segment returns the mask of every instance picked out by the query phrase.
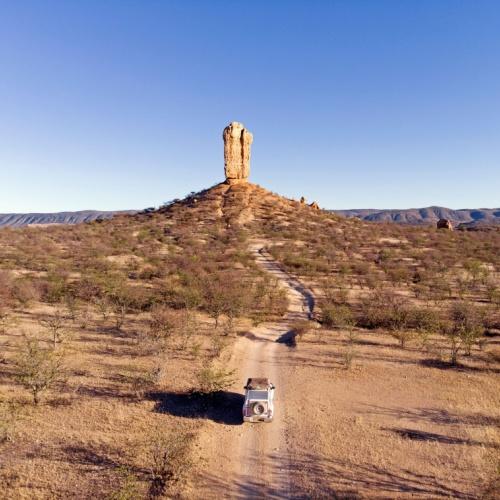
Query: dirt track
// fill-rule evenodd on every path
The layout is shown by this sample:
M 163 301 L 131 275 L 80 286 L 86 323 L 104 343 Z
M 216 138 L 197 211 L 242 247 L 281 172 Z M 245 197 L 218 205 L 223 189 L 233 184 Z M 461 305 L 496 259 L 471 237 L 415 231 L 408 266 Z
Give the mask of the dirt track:
M 279 281 L 280 286 L 285 288 L 289 297 L 289 307 L 288 312 L 282 321 L 274 323 L 264 323 L 252 329 L 244 336 L 239 338 L 234 347 L 232 365 L 237 371 L 238 384 L 235 388 L 234 409 L 234 420 L 230 419 L 223 425 L 215 424 L 210 427 L 200 443 L 205 456 L 210 457 L 202 480 L 202 488 L 198 490 L 199 498 L 229 497 L 234 498 L 285 498 L 290 496 L 289 457 L 289 442 L 290 436 L 286 403 L 288 390 L 286 373 L 280 367 L 278 359 L 288 348 L 281 340 L 286 339 L 290 323 L 299 319 L 308 319 L 314 310 L 314 297 L 299 282 L 283 271 L 275 261 L 264 251 L 261 243 L 255 243 L 250 247 L 258 264 Z M 237 393 L 242 393 L 244 383 L 249 376 L 256 377 L 269 377 L 276 387 L 275 420 L 270 424 L 241 424 L 241 408 L 237 405 L 244 400 L 237 397 Z

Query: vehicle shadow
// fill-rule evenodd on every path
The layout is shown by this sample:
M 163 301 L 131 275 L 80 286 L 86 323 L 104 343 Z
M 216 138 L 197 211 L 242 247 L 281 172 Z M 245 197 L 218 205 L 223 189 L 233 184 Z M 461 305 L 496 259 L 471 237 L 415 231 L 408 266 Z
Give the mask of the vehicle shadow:
M 243 423 L 242 414 L 242 408 L 244 401 L 244 396 L 238 393 L 226 391 L 222 391 L 211 396 L 188 393 L 160 392 L 149 393 L 149 397 L 156 402 L 154 411 L 161 413 L 166 413 L 178 417 L 194 419 L 208 419 L 220 424 L 233 425 L 240 425 Z
M 283 334 L 277 339 L 276 340 L 277 343 L 285 344 L 287 346 L 291 348 L 296 348 L 297 346 L 296 336 L 297 336 L 296 332 L 292 329 L 293 330 L 289 330 Z

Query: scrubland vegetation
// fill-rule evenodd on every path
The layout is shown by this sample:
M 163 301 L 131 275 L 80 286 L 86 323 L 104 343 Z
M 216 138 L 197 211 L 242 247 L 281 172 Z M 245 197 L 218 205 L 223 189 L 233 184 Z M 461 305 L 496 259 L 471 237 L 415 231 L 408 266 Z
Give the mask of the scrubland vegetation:
M 324 327 L 378 329 L 395 338 L 403 350 L 410 344 L 419 345 L 430 353 L 440 352 L 439 359 L 456 365 L 471 357 L 472 351 L 482 351 L 490 334 L 500 328 L 500 307 L 499 266 L 500 232 L 476 232 L 472 233 L 441 231 L 430 228 L 399 226 L 392 224 L 365 224 L 355 220 L 325 220 L 313 214 L 307 225 L 301 225 L 299 220 L 281 229 L 267 225 L 263 228 L 276 240 L 286 240 L 269 246 L 269 251 L 286 269 L 310 284 L 320 298 L 317 316 Z M 480 357 L 486 361 L 496 362 L 497 353 L 488 351 Z
M 254 263 L 248 253 L 245 233 L 240 229 L 228 230 L 224 224 L 212 224 L 204 231 L 189 220 L 160 214 L 146 216 L 120 217 L 108 222 L 42 228 L 8 229 L 0 230 L 0 332 L 2 345 L 0 370 L 2 378 L 0 428 L 4 459 L 0 473 L 0 488 L 15 498 L 35 491 L 44 496 L 90 495 L 93 489 L 113 498 L 126 498 L 129 490 L 140 496 L 171 494 L 189 469 L 188 449 L 198 425 L 196 418 L 184 425 L 173 416 L 163 414 L 163 399 L 168 395 L 183 394 L 195 401 L 201 413 L 207 397 L 229 386 L 233 373 L 224 366 L 235 334 L 245 326 L 282 316 L 287 306 L 286 296 Z M 69 466 L 73 471 L 67 478 L 64 471 Z
M 418 361 L 423 368 L 476 371 L 495 378 L 499 368 L 500 292 L 499 284 L 500 232 L 453 232 L 347 220 L 281 199 L 259 188 L 251 191 L 236 188 L 224 196 L 218 186 L 152 213 L 117 217 L 111 221 L 78 225 L 0 230 L 0 454 L 0 488 L 8 498 L 31 497 L 54 498 L 91 497 L 123 499 L 183 495 L 191 466 L 204 457 L 197 456 L 196 439 L 213 397 L 231 386 L 235 374 L 228 364 L 234 337 L 261 322 L 281 319 L 288 306 L 285 292 L 256 265 L 248 249 L 249 242 L 258 239 L 287 271 L 297 276 L 313 290 L 317 299 L 315 317 L 322 328 L 312 328 L 312 322 L 295 323 L 295 353 L 311 350 L 311 345 L 334 346 L 338 365 L 347 374 L 369 360 L 371 343 L 382 337 L 402 353 L 418 352 Z

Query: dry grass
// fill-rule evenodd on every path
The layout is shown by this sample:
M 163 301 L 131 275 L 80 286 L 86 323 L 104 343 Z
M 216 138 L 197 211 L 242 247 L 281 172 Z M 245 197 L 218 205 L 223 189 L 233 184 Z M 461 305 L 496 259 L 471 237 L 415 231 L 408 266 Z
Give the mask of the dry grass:
M 255 185 L 217 186 L 151 213 L 120 217 L 98 224 L 0 230 L 0 440 L 0 489 L 6 498 L 142 498 L 154 493 L 151 429 L 166 429 L 174 436 L 194 436 L 184 458 L 186 464 L 208 459 L 196 446 L 197 437 L 212 428 L 206 402 L 190 395 L 199 386 L 199 371 L 208 366 L 224 367 L 235 333 L 263 320 L 279 319 L 288 305 L 280 289 L 257 268 L 246 246 L 250 238 L 265 238 L 274 257 L 311 287 L 319 298 L 316 317 L 330 310 L 329 329 L 303 331 L 295 348 L 280 360 L 280 367 L 300 390 L 285 395 L 294 432 L 290 450 L 295 486 L 304 496 L 323 497 L 441 497 L 478 498 L 498 474 L 499 370 L 499 282 L 500 232 L 455 233 L 342 219 L 279 197 Z M 17 381 L 16 361 L 26 333 L 64 354 L 65 379 L 45 392 L 39 406 L 31 405 L 30 396 Z M 458 368 L 448 365 L 450 341 L 441 327 L 422 327 L 400 311 L 432 310 L 440 321 L 450 321 L 450 311 L 460 302 L 471 304 L 481 317 L 481 334 L 472 341 L 470 357 L 461 349 Z M 161 495 L 193 496 L 194 490 L 190 473 L 167 483 Z M 390 315 L 363 323 L 372 304 L 390 311 Z M 49 324 L 56 314 L 63 314 L 64 328 L 54 333 Z M 397 334 L 402 331 L 411 332 L 402 350 Z
M 286 365 L 291 387 L 297 388 L 283 396 L 288 407 L 303 411 L 291 411 L 289 424 L 298 438 L 292 441 L 291 461 L 295 486 L 301 494 L 310 497 L 346 496 L 350 498 L 479 498 L 497 474 L 500 443 L 500 405 L 498 377 L 498 364 L 492 364 L 486 354 L 493 342 L 482 352 L 476 349 L 473 360 L 458 371 L 436 363 L 434 357 L 413 344 L 403 351 L 394 340 L 382 332 L 361 332 L 354 346 L 356 353 L 351 370 L 344 370 L 343 352 L 352 344 L 346 331 L 323 331 L 321 342 L 313 335 L 305 336 L 298 349 L 291 351 L 280 361 Z

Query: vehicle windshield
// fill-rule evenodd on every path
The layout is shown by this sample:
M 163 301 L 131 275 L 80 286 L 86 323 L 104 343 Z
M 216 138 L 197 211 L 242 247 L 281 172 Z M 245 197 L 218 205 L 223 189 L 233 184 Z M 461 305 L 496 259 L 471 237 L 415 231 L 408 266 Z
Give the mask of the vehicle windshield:
M 247 396 L 248 400 L 267 400 L 268 398 L 268 392 L 264 390 L 249 390 Z

